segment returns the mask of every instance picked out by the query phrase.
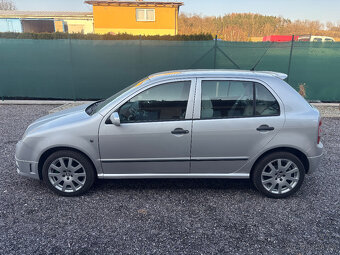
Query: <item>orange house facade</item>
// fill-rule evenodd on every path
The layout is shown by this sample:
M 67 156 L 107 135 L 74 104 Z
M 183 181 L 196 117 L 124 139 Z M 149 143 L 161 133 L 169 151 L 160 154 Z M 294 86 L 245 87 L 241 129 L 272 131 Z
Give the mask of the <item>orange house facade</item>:
M 179 8 L 184 4 L 179 2 L 167 2 L 121 1 L 86 1 L 87 4 L 93 5 L 94 32 L 98 34 L 105 34 L 109 33 L 113 34 L 124 33 L 136 35 L 176 35 L 178 31 L 178 20 Z

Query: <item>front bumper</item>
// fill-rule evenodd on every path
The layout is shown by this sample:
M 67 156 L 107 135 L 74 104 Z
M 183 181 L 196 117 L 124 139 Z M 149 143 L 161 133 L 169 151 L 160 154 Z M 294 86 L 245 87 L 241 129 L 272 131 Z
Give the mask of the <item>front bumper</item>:
M 19 141 L 16 145 L 16 151 L 15 160 L 17 169 L 17 173 L 23 176 L 36 179 L 39 179 L 38 168 L 38 162 L 33 161 L 29 160 L 25 160 L 23 159 L 27 154 L 28 149 L 22 141 Z
M 17 173 L 23 176 L 36 179 L 39 179 L 39 175 L 37 170 L 38 168 L 38 162 L 33 162 L 29 161 L 19 160 L 16 158 L 15 158 L 17 169 Z

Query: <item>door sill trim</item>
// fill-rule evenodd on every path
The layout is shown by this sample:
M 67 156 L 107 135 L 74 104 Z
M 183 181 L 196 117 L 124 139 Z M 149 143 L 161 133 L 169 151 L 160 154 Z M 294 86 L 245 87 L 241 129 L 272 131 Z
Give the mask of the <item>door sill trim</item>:
M 98 174 L 98 178 L 101 179 L 132 179 L 163 178 L 223 178 L 242 179 L 249 179 L 250 175 L 249 173 L 230 173 L 226 174 L 220 173 L 213 174 L 195 173 L 190 173 L 186 174 Z
M 244 161 L 248 160 L 248 157 L 240 156 L 242 157 L 190 157 L 192 158 L 187 157 L 167 158 L 135 158 L 115 159 L 101 159 L 100 161 L 103 163 L 116 163 L 131 162 L 180 162 L 187 161 L 185 162 L 202 161 Z

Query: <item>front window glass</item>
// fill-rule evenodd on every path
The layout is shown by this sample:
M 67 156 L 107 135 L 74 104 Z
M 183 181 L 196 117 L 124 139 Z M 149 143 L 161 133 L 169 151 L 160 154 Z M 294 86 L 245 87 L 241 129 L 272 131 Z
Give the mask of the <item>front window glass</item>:
M 246 82 L 238 81 L 202 81 L 201 90 L 201 119 L 219 118 L 223 118 L 244 117 L 253 115 L 253 83 L 245 81 Z
M 183 81 L 179 82 L 175 82 L 159 85 L 146 90 L 131 99 L 122 106 L 118 111 L 120 117 L 121 123 L 142 122 L 170 121 L 183 120 L 185 117 L 190 89 L 191 81 Z

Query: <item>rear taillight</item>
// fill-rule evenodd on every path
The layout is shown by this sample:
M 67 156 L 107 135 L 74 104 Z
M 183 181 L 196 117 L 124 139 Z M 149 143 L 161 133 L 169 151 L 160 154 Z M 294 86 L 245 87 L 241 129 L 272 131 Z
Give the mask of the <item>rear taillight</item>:
M 320 143 L 321 131 L 322 120 L 320 119 L 318 127 L 318 131 L 317 144 L 319 144 Z

